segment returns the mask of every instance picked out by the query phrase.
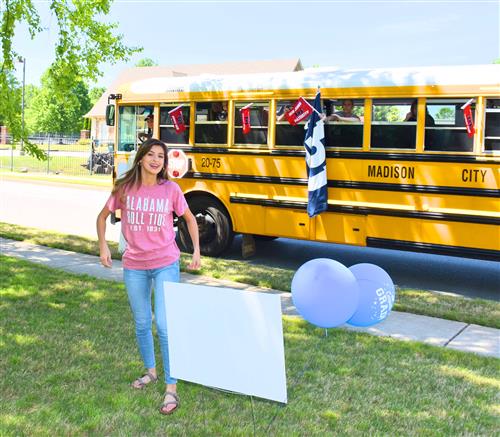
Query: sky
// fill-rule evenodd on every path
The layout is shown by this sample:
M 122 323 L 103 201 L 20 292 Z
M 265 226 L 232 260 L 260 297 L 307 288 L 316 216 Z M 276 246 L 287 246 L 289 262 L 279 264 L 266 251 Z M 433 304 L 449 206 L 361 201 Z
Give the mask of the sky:
M 375 68 L 443 65 L 490 64 L 500 57 L 500 1 L 496 0 L 384 0 L 290 0 L 249 0 L 235 1 L 187 0 L 183 1 L 161 0 L 115 0 L 109 15 L 100 20 L 119 24 L 116 33 L 122 34 L 127 45 L 143 47 L 143 52 L 133 55 L 130 60 L 102 66 L 102 77 L 90 86 L 108 86 L 124 68 L 132 67 L 141 58 L 150 58 L 160 65 L 195 64 L 259 60 L 300 58 L 304 67 Z M 55 18 L 51 16 L 48 1 L 33 0 L 41 16 L 42 32 L 31 41 L 26 26 L 18 26 L 15 33 L 14 50 L 26 59 L 26 83 L 39 84 L 39 80 L 53 58 L 54 44 L 58 31 Z M 22 78 L 20 63 L 17 75 Z

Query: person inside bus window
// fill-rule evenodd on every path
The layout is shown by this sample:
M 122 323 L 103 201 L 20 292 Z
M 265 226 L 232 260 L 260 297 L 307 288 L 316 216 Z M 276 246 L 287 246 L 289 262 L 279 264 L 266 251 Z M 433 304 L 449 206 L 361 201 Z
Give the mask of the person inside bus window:
M 323 121 L 329 121 L 334 120 L 332 121 L 351 122 L 356 122 L 361 120 L 357 115 L 353 113 L 354 103 L 352 99 L 344 99 L 342 103 L 342 111 L 337 111 L 330 115 L 325 117 Z
M 213 121 L 226 121 L 228 115 L 227 102 L 213 102 L 211 106 L 210 115 L 210 120 Z
M 141 142 L 143 142 L 151 138 L 152 138 L 154 129 L 154 114 L 152 113 L 145 118 L 145 120 L 147 124 L 147 128 L 146 132 L 142 132 L 138 134 L 138 137 Z
M 154 124 L 154 115 L 152 114 L 150 114 L 145 120 L 147 124 L 147 133 L 149 136 L 149 138 L 151 138 L 153 134 Z
M 269 120 L 269 108 L 265 107 L 262 108 L 261 119 L 261 126 L 268 126 Z
M 292 105 L 290 104 L 284 104 L 286 105 L 282 105 L 278 110 L 276 114 L 276 121 L 279 122 L 286 120 L 286 114 L 292 109 Z
M 407 113 L 404 121 L 407 122 L 416 122 L 417 120 L 417 108 L 418 104 L 416 98 L 412 103 L 410 109 L 411 110 Z M 426 105 L 425 125 L 428 126 L 435 126 L 435 121 L 428 111 L 428 109 Z

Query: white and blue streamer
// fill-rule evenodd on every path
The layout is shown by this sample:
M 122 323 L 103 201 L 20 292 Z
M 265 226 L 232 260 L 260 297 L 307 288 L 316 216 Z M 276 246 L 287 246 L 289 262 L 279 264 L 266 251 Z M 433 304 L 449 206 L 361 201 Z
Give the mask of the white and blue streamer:
M 306 162 L 308 178 L 308 202 L 307 211 L 310 218 L 328 209 L 328 205 L 326 159 L 324 140 L 324 123 L 320 116 L 322 112 L 320 92 L 318 92 L 313 103 L 314 110 L 309 120 L 304 142 L 306 154 Z

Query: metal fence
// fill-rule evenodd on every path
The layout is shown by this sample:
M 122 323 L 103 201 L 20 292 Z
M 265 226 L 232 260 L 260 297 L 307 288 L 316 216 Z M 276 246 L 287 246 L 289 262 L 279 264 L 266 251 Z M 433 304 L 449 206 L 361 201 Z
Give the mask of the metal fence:
M 62 174 L 74 176 L 101 175 L 111 175 L 113 167 L 113 140 L 99 142 L 100 146 L 96 142 L 89 139 L 82 140 L 79 136 L 72 136 L 53 134 L 30 135 L 28 141 L 36 145 L 47 154 L 47 160 L 39 160 L 23 152 L 20 144 L 0 144 L 0 170 L 4 171 L 41 173 L 50 174 Z

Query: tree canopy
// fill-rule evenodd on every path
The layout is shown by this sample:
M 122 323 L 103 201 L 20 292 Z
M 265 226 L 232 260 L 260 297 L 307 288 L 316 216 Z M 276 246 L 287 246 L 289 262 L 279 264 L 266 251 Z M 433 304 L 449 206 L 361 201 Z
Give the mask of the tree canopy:
M 83 115 L 87 113 L 91 108 L 91 104 L 87 87 L 84 82 L 80 80 L 67 91 L 68 96 L 63 101 L 57 98 L 54 88 L 58 86 L 46 71 L 41 80 L 42 86 L 37 90 L 31 100 L 27 111 L 28 119 L 30 122 L 29 128 L 36 132 L 69 134 L 73 133 L 77 133 L 83 128 L 84 122 Z
M 373 119 L 377 121 L 384 121 L 395 122 L 400 121 L 401 116 L 399 111 L 396 106 L 392 106 L 386 105 L 388 106 L 374 106 L 374 110 Z
M 153 60 L 154 59 L 148 58 L 142 58 L 134 65 L 137 67 L 143 67 L 158 66 L 158 63 Z
M 104 87 L 93 87 L 89 92 L 89 96 L 90 102 L 93 106 L 95 104 L 104 93 L 106 90 L 106 88 Z
M 7 71 L 0 80 L 0 99 L 0 125 L 7 125 L 12 129 L 19 131 L 21 128 L 21 117 L 13 117 L 9 120 L 9 114 L 14 114 L 20 110 L 21 106 L 21 89 L 17 81 L 12 72 Z
M 57 24 L 58 36 L 54 51 L 55 58 L 48 70 L 47 79 L 52 84 L 53 98 L 63 104 L 72 98 L 70 92 L 87 80 L 94 81 L 102 74 L 99 67 L 102 63 L 115 63 L 120 60 L 128 59 L 130 55 L 141 50 L 140 48 L 124 46 L 123 36 L 115 34 L 117 24 L 100 22 L 100 17 L 105 16 L 109 13 L 112 0 L 48 0 L 48 5 Z M 39 13 L 35 4 L 41 4 L 33 0 L 3 0 L 0 4 L 0 39 L 2 48 L 0 59 L 0 118 L 8 127 L 13 137 L 18 139 L 22 136 L 20 120 L 21 116 L 19 83 L 13 76 L 14 64 L 19 56 L 13 44 L 16 26 L 22 23 L 26 23 L 32 40 L 42 30 Z M 43 158 L 43 153 L 36 146 L 25 142 L 27 152 Z
M 448 107 L 443 107 L 435 114 L 435 118 L 438 119 L 443 120 L 454 119 L 455 117 L 455 111 Z

